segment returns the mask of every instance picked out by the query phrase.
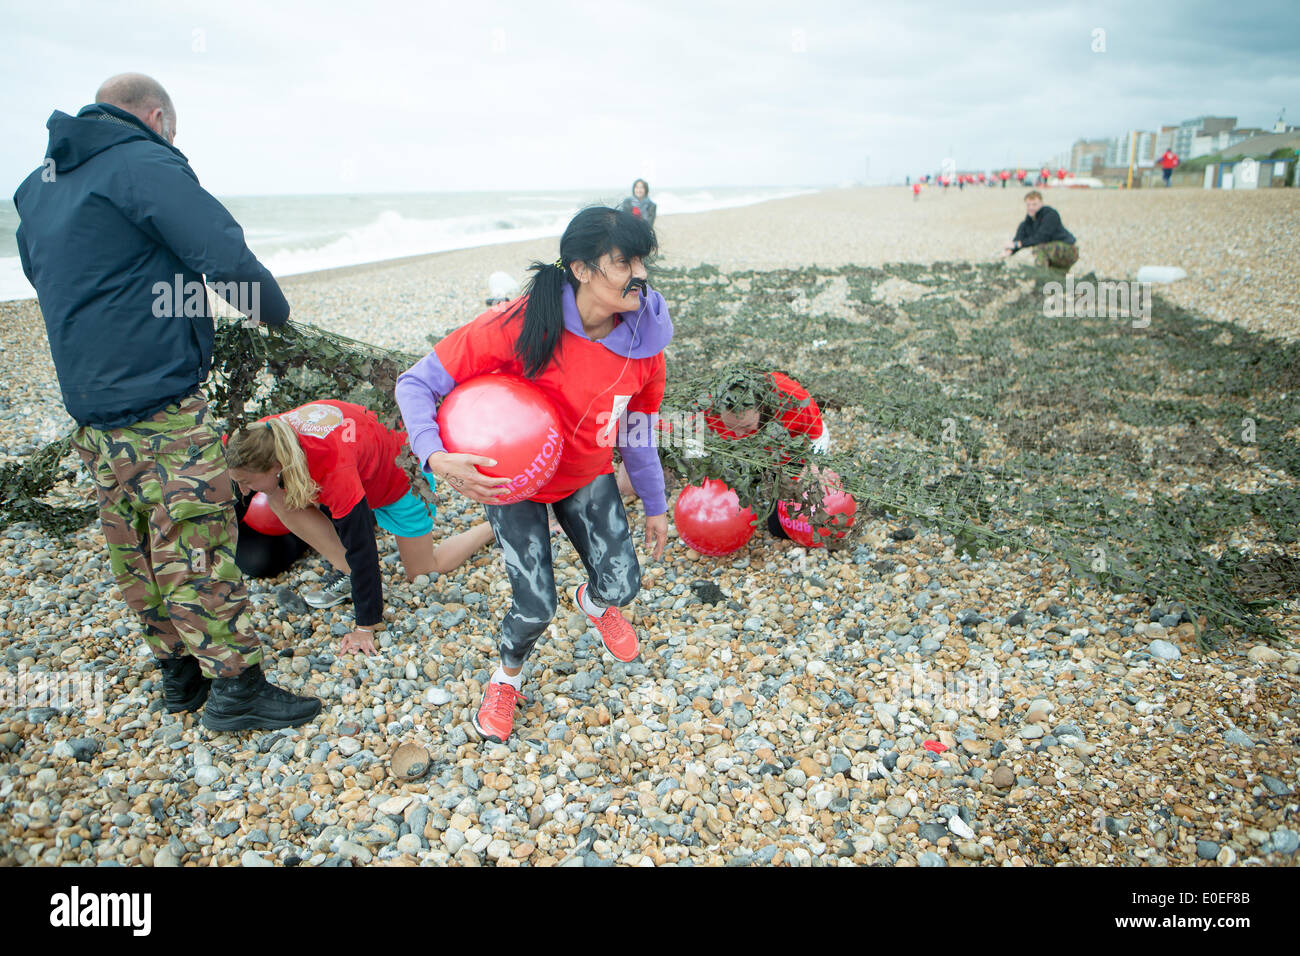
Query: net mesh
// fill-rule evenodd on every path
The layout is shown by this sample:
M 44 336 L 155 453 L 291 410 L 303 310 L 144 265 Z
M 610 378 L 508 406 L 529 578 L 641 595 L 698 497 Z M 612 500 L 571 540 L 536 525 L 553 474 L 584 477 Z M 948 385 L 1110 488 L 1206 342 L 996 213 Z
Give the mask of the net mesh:
M 660 456 L 681 481 L 724 480 L 763 518 L 794 493 L 806 460 L 833 471 L 860 507 L 855 524 L 814 509 L 810 523 L 842 533 L 829 546 L 854 550 L 869 516 L 883 517 L 952 535 L 956 553 L 1001 557 L 1028 550 L 1064 561 L 1076 578 L 1185 612 L 1202 644 L 1231 634 L 1277 639 L 1278 599 L 1296 595 L 1300 572 L 1296 544 L 1300 501 L 1300 350 L 1234 326 L 1201 318 L 1153 295 L 1148 314 L 1054 317 L 1045 304 L 1047 274 L 990 264 L 938 264 L 725 272 L 712 267 L 656 270 L 653 281 L 670 305 L 676 328 L 663 413 L 682 421 L 724 396 L 747 392 L 780 403 L 767 372 L 780 369 L 808 388 L 826 415 L 835 441 L 829 454 L 813 456 L 807 441 L 772 423 L 751 438 L 727 441 L 704 429 L 691 447 L 667 441 Z M 380 349 L 296 322 L 276 331 L 220 322 L 207 395 L 227 426 L 326 396 L 364 404 L 388 424 L 399 424 L 392 385 L 419 356 Z M 0 471 L 0 521 L 36 521 L 50 532 L 66 532 L 94 519 L 65 438 Z

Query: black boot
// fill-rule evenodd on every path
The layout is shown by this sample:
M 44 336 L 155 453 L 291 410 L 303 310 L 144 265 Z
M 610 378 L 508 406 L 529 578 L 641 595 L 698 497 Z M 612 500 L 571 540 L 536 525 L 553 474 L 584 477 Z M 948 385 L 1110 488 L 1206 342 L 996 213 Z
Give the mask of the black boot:
M 202 674 L 198 661 L 188 654 L 177 658 L 156 660 L 163 675 L 163 691 L 165 708 L 168 713 L 177 713 L 197 710 L 208 697 L 211 680 Z
M 266 681 L 259 664 L 254 664 L 235 677 L 213 679 L 210 696 L 202 718 L 203 725 L 213 731 L 264 730 L 296 726 L 308 722 L 320 712 L 321 704 L 317 698 L 299 697 Z

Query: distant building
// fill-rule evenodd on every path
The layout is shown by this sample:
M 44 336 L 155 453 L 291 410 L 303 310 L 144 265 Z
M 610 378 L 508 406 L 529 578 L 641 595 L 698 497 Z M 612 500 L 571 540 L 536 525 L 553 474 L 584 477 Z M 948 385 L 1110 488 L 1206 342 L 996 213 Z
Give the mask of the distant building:
M 1068 168 L 1077 176 L 1092 176 L 1094 168 L 1106 165 L 1106 160 L 1108 149 L 1108 139 L 1098 139 L 1088 140 L 1080 139 L 1075 142 L 1069 154 Z
M 1300 132 L 1293 128 L 1287 132 L 1258 135 L 1235 144 L 1223 150 L 1223 159 L 1236 159 L 1249 156 L 1258 159 L 1265 159 L 1278 150 L 1285 149 L 1300 151 Z
M 1179 128 L 1177 125 L 1167 125 L 1161 127 L 1159 132 L 1157 133 L 1153 152 L 1157 159 L 1168 149 L 1173 150 L 1175 142 L 1175 135 Z
M 1130 151 L 1133 155 L 1133 187 L 1157 185 L 1163 177 L 1157 162 L 1166 149 L 1172 150 L 1183 163 L 1212 154 L 1221 154 L 1224 161 L 1248 156 L 1262 160 L 1277 149 L 1300 149 L 1300 133 L 1280 115 L 1271 134 L 1259 128 L 1236 127 L 1236 117 L 1201 116 L 1173 125 L 1162 125 L 1157 132 L 1138 130 L 1108 139 L 1077 139 L 1069 151 L 1045 164 L 1054 170 L 1063 166 L 1076 176 L 1097 178 L 1109 184 L 1127 185 Z M 1283 164 L 1260 170 L 1259 186 L 1277 186 L 1284 180 L 1295 185 L 1294 161 L 1284 156 Z M 1230 166 L 1216 170 L 1206 185 L 1221 189 L 1223 181 L 1240 184 L 1242 180 Z M 1174 174 L 1174 185 L 1192 185 L 1201 183 L 1202 171 L 1199 165 L 1193 170 L 1177 169 Z M 1254 176 L 1248 173 L 1247 180 L 1254 182 Z
M 1203 116 L 1181 122 L 1174 135 L 1174 151 L 1184 161 L 1204 155 L 1214 150 L 1207 149 L 1203 152 L 1196 152 L 1196 137 L 1212 137 L 1219 133 L 1233 130 L 1236 125 L 1236 117 L 1217 117 Z
M 1255 128 L 1236 128 L 1231 130 L 1221 131 L 1213 134 L 1199 135 L 1193 138 L 1190 158 L 1195 158 L 1223 151 L 1241 142 L 1264 133 L 1263 129 Z
M 1154 162 L 1158 154 L 1154 152 L 1157 134 L 1149 131 L 1131 131 L 1109 140 L 1104 165 L 1108 167 L 1128 167 L 1130 159 L 1130 149 L 1133 153 L 1133 162 L 1136 167 L 1149 166 Z

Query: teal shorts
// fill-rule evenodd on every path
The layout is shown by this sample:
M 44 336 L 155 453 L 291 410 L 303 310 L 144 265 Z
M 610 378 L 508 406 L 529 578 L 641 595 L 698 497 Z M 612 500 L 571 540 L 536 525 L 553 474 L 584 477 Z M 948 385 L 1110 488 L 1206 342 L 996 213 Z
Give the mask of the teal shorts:
M 419 537 L 433 533 L 433 518 L 436 512 L 435 506 L 428 504 L 408 489 L 405 495 L 392 504 L 372 510 L 380 527 L 399 537 Z M 436 489 L 432 475 L 425 472 L 425 476 L 431 488 Z

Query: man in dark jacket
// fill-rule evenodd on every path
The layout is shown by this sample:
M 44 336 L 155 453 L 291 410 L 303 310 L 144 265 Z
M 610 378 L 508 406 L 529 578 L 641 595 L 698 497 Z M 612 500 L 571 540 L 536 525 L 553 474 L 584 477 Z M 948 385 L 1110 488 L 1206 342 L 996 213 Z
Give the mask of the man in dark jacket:
M 293 695 L 267 682 L 261 672 L 262 647 L 249 625 L 246 592 L 234 558 L 235 522 L 233 491 L 221 443 L 199 387 L 209 372 L 215 331 L 203 278 L 252 323 L 284 324 L 290 309 L 277 283 L 246 246 L 242 230 L 222 205 L 200 186 L 184 155 L 173 146 L 177 118 L 170 97 L 156 81 L 138 74 L 123 74 L 108 80 L 76 118 L 55 110 L 48 122 L 49 142 L 45 162 L 20 185 L 14 198 L 21 222 L 16 236 L 22 267 L 38 294 L 65 407 L 78 425 L 72 440 L 97 486 L 102 526 L 113 570 L 125 601 L 139 614 L 164 678 L 164 699 L 168 712 L 195 711 L 207 701 L 203 724 L 215 730 L 265 729 L 303 724 L 319 713 L 320 701 Z
M 1003 257 L 1011 255 L 1023 248 L 1034 248 L 1034 260 L 1037 265 L 1059 271 L 1063 277 L 1078 260 L 1078 251 L 1074 236 L 1064 228 L 1060 216 L 1054 208 L 1043 205 L 1041 193 L 1035 190 L 1025 196 L 1026 216 L 1019 226 L 1013 240 L 1004 245 Z

